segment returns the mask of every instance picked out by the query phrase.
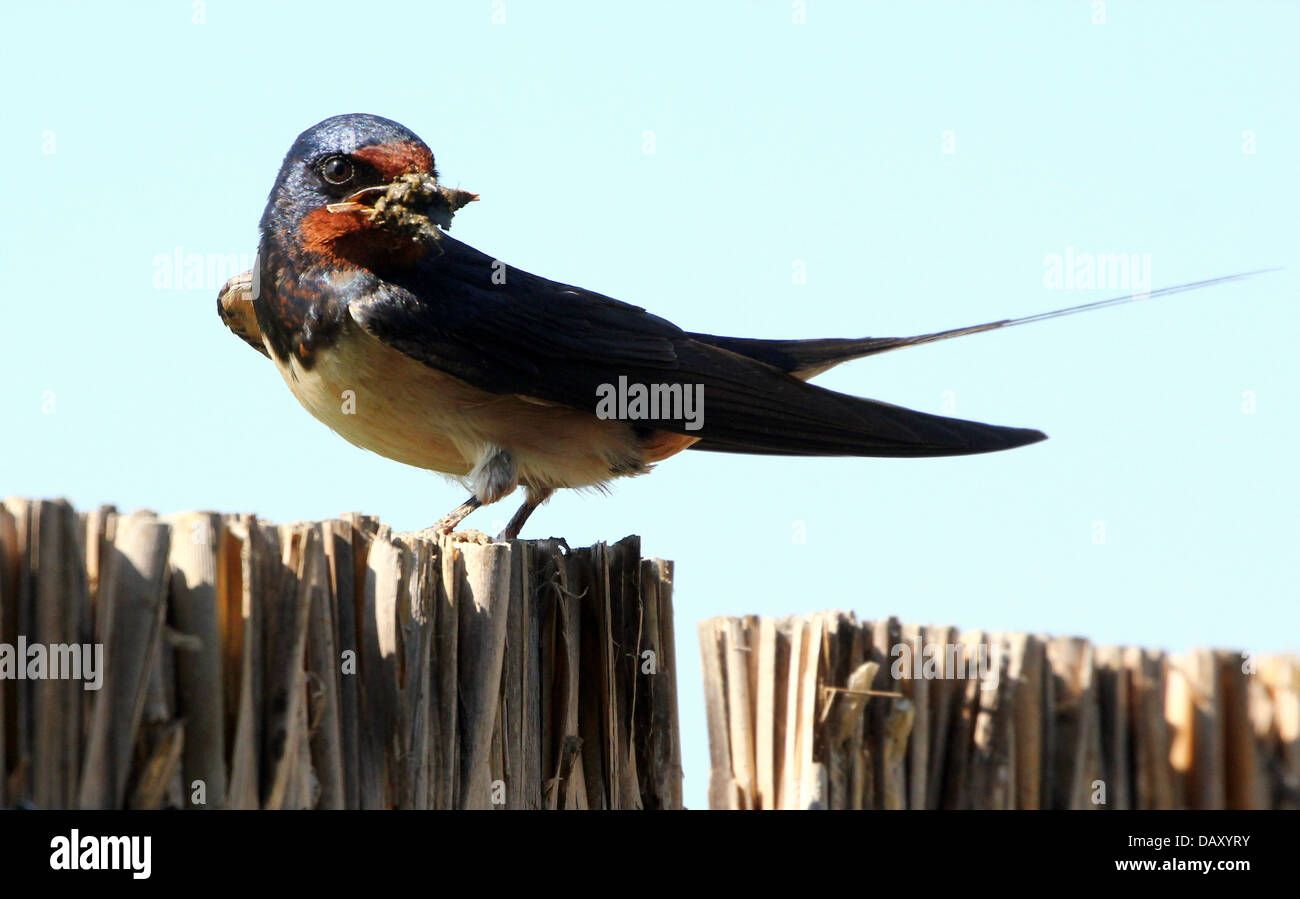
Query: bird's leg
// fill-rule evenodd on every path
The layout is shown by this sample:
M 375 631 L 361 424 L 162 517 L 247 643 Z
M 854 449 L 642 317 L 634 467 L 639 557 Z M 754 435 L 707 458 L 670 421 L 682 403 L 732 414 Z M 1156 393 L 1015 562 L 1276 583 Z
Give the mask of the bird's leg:
M 468 475 L 474 492 L 468 499 L 441 519 L 432 529 L 441 536 L 450 535 L 468 515 L 485 504 L 494 503 L 514 490 L 518 482 L 518 466 L 512 454 L 501 448 L 493 446 L 486 448 L 478 462 Z M 551 495 L 549 490 L 543 495 L 536 495 L 529 489 L 529 502 L 534 502 L 533 509 Z M 520 527 L 526 519 L 526 513 L 518 521 Z
M 446 515 L 434 525 L 433 529 L 440 535 L 444 536 L 453 532 L 463 519 L 483 504 L 477 496 L 471 495 L 468 499 Z
M 454 532 L 456 528 L 470 513 L 484 505 L 494 503 L 514 490 L 517 484 L 517 464 L 513 456 L 507 450 L 492 446 L 486 448 L 478 462 L 468 475 L 473 492 L 468 499 L 441 519 L 432 529 L 439 535 L 445 536 Z
M 507 541 L 517 538 L 527 520 L 538 507 L 549 499 L 554 492 L 554 488 L 538 488 L 528 487 L 526 500 L 518 509 L 504 529 L 497 537 L 497 541 Z

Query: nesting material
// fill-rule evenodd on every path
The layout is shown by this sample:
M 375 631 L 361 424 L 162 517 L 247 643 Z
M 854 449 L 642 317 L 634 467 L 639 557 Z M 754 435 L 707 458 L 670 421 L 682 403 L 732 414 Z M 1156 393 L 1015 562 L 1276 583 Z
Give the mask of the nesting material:
M 397 177 L 373 204 L 370 220 L 381 227 L 409 237 L 427 246 L 433 244 L 439 237 L 438 227 L 449 229 L 456 211 L 479 198 L 475 193 L 442 187 L 433 176 L 421 173 L 410 173 Z

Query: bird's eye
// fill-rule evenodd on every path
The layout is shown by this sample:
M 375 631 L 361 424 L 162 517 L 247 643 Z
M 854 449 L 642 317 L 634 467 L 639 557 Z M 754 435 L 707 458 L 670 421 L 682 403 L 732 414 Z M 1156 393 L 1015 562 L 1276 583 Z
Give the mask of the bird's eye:
M 335 185 L 344 185 L 354 177 L 354 167 L 346 158 L 338 156 L 333 156 L 324 161 L 321 167 L 322 177 L 328 182 Z

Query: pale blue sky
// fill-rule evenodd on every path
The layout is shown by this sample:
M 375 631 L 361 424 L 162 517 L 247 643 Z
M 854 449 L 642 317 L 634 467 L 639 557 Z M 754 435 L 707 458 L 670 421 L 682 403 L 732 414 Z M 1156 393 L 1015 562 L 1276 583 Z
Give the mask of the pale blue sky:
M 460 487 L 351 447 L 301 410 L 269 363 L 228 333 L 215 315 L 216 284 L 160 290 L 159 254 L 252 254 L 262 206 L 284 152 L 300 131 L 328 115 L 364 110 L 400 120 L 430 143 L 446 180 L 483 196 L 456 218 L 455 236 L 520 267 L 640 304 L 690 329 L 753 336 L 853 336 L 915 333 L 1055 308 L 1125 291 L 1047 289 L 1043 263 L 1052 253 L 1130 253 L 1149 261 L 1153 287 L 1276 265 L 1289 270 L 1229 286 L 864 360 L 823 376 L 820 384 L 917 408 L 1047 431 L 1049 442 L 1004 454 L 941 460 L 794 460 L 685 453 L 607 497 L 562 495 L 536 515 L 525 536 L 564 535 L 573 545 L 641 533 L 645 553 L 674 559 L 687 803 L 705 805 L 708 768 L 695 622 L 715 615 L 853 609 L 861 616 L 1088 636 L 1103 642 L 1298 650 L 1296 448 L 1300 441 L 1297 275 L 1300 269 L 1299 7 L 1294 3 L 1107 2 L 1102 25 L 1091 2 L 908 3 L 808 1 L 806 25 L 793 24 L 790 2 L 590 4 L 505 1 L 506 24 L 493 25 L 494 3 L 213 3 L 197 25 L 190 2 L 11 7 L 4 12 L 6 101 L 0 131 L 10 182 L 4 220 L 0 492 L 169 510 L 207 507 L 293 521 L 364 509 L 403 530 L 427 526 L 463 498 Z M 514 499 L 468 520 L 481 529 L 500 527 Z M 796 259 L 806 266 L 806 284 L 791 283 Z

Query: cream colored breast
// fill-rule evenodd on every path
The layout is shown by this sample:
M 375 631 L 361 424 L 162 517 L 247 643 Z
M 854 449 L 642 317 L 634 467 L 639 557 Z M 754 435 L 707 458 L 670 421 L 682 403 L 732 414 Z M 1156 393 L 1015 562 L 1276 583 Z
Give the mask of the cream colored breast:
M 627 468 L 629 462 L 644 460 L 641 446 L 624 422 L 598 419 L 594 414 L 517 395 L 492 394 L 424 364 L 382 343 L 348 318 L 336 343 L 318 351 L 311 369 L 305 369 L 295 360 L 276 364 L 292 392 L 313 415 L 354 444 L 400 462 L 462 477 L 495 448 L 507 449 L 517 459 L 520 483 L 543 487 L 585 487 L 611 480 L 611 467 Z
M 276 359 L 277 367 L 293 394 L 314 416 L 353 444 L 400 462 L 455 475 L 464 475 L 471 469 L 479 440 L 464 432 L 463 421 L 475 398 L 467 395 L 464 382 L 426 366 L 367 335 L 348 319 L 336 343 L 317 351 L 311 368 L 304 368 L 295 357 L 286 364 Z

